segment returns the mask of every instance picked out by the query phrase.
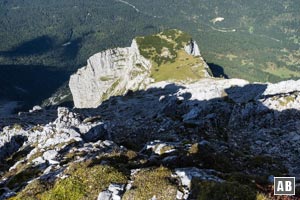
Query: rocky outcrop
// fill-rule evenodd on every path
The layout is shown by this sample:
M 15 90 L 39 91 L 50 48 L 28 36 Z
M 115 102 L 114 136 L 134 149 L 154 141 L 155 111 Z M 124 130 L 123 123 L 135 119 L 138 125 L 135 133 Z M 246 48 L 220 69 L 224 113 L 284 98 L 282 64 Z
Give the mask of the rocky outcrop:
M 201 56 L 199 48 L 196 42 L 192 40 L 188 41 L 188 34 L 178 30 L 171 30 L 159 33 L 154 35 L 139 37 L 133 40 L 130 47 L 110 49 L 96 54 L 87 60 L 87 66 L 80 69 L 70 77 L 69 86 L 73 97 L 74 103 L 76 108 L 96 108 L 104 101 L 108 99 L 112 96 L 122 95 L 126 94 L 129 90 L 134 91 L 144 89 L 153 82 L 167 81 L 178 82 L 193 82 L 202 78 L 206 78 L 211 77 L 211 73 L 209 67 Z M 53 102 L 57 98 L 52 98 Z
M 145 90 L 132 92 L 124 96 L 111 97 L 96 109 L 70 109 L 61 107 L 56 110 L 56 118 L 39 125 L 40 121 L 34 122 L 33 118 L 39 118 L 53 112 L 52 110 L 39 110 L 19 115 L 19 123 L 4 127 L 0 133 L 1 187 L 3 191 L 0 195 L 3 199 L 16 195 L 23 200 L 34 191 L 39 191 L 44 195 L 50 195 L 58 191 L 64 181 L 70 181 L 77 187 L 84 187 L 81 191 L 87 191 L 91 184 L 106 185 L 86 195 L 93 199 L 122 199 L 123 194 L 128 199 L 133 198 L 158 198 L 183 199 L 196 198 L 200 187 L 206 188 L 210 183 L 214 187 L 236 187 L 231 183 L 237 181 L 243 188 L 259 186 L 255 192 L 260 191 L 262 180 L 256 176 L 265 177 L 264 183 L 269 183 L 269 178 L 279 174 L 299 177 L 300 121 L 300 81 L 287 81 L 274 84 L 252 83 L 239 79 L 219 79 L 207 78 L 193 83 L 183 84 L 164 81 L 148 85 Z M 100 170 L 99 174 L 104 174 L 104 182 L 99 183 L 87 174 L 99 173 L 95 170 Z M 32 190 L 36 181 L 40 184 L 45 182 L 49 186 Z M 238 178 L 236 174 L 243 174 L 243 179 Z M 30 124 L 27 117 L 22 115 L 31 116 Z M 143 183 L 148 184 L 146 191 Z M 164 183 L 160 180 L 172 180 Z M 20 179 L 19 174 L 26 174 Z M 12 123 L 17 120 L 12 117 Z M 162 165 L 166 168 L 156 168 Z M 159 188 L 165 188 L 163 193 Z M 110 177 L 109 173 L 116 173 Z M 126 175 L 119 174 L 123 171 Z
M 105 191 L 103 191 L 99 194 L 98 199 L 99 200 L 121 200 L 121 196 L 124 192 L 124 189 L 125 185 L 119 184 L 110 184 L 107 190 Z
M 186 52 L 190 55 L 197 56 L 201 56 L 199 47 L 196 41 L 195 41 L 191 39 L 191 40 L 184 48 Z
M 86 67 L 79 69 L 77 73 L 71 76 L 69 84 L 73 97 L 75 107 L 80 108 L 94 108 L 100 105 L 103 101 L 108 99 L 110 96 L 121 95 L 125 94 L 129 90 L 134 90 L 143 89 L 151 82 L 150 73 L 151 65 L 150 61 L 141 56 L 136 41 L 133 39 L 131 46 L 132 47 L 112 49 L 96 54 L 89 59 Z
M 191 39 L 191 40 L 184 48 L 184 49 L 186 52 L 186 53 L 195 57 L 198 57 L 201 61 L 203 64 L 203 69 L 204 67 L 203 73 L 204 71 L 204 77 L 206 77 L 207 78 L 213 76 L 211 75 L 212 73 L 208 65 L 205 61 L 201 55 L 199 47 L 196 41 L 195 41 Z

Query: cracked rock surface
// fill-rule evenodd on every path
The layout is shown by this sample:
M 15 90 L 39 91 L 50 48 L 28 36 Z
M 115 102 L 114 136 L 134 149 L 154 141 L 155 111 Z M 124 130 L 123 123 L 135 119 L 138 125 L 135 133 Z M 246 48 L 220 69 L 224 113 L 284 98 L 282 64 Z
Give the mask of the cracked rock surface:
M 268 177 L 277 176 L 295 176 L 299 181 L 300 167 L 299 159 L 300 139 L 300 98 L 300 81 L 291 81 L 274 84 L 249 83 L 239 79 L 218 79 L 208 78 L 189 84 L 177 84 L 169 82 L 161 82 L 149 85 L 145 90 L 127 93 L 126 95 L 111 97 L 97 108 L 85 109 L 74 109 L 61 107 L 56 110 L 47 110 L 35 109 L 30 112 L 11 116 L 1 120 L 0 145 L 0 200 L 12 197 L 16 199 L 35 198 L 46 199 L 66 195 L 75 199 L 195 199 L 199 197 L 210 199 L 222 194 L 215 194 L 215 191 L 225 191 L 229 194 L 237 190 L 247 194 L 243 199 L 250 199 L 258 193 L 272 199 L 271 182 Z M 72 188 L 71 193 L 65 193 Z

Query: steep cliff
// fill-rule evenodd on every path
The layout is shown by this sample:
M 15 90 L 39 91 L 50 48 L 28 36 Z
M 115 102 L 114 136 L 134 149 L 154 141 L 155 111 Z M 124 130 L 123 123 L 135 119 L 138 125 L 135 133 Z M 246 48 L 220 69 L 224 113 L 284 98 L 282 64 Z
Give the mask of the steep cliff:
M 150 62 L 140 55 L 136 42 L 134 39 L 131 46 L 132 47 L 111 49 L 97 54 L 89 58 L 87 66 L 78 70 L 78 72 L 70 77 L 69 87 L 70 87 L 73 97 L 74 103 L 77 108 L 94 108 L 100 105 L 101 102 L 114 95 L 124 95 L 129 89 L 134 90 L 142 89 L 151 82 L 150 74 L 151 64 Z
M 197 80 L 203 77 L 210 77 L 208 72 L 209 68 L 202 58 L 197 44 L 192 40 L 189 44 L 190 39 L 189 35 L 178 30 L 171 30 L 154 35 L 137 38 L 133 40 L 131 47 L 111 49 L 94 55 L 87 61 L 87 66 L 78 70 L 76 74 L 72 75 L 70 79 L 69 84 L 73 97 L 75 107 L 80 108 L 94 108 L 100 105 L 103 101 L 108 99 L 110 96 L 123 95 L 130 90 L 136 91 L 144 88 L 152 82 L 162 81 L 167 80 L 188 82 Z

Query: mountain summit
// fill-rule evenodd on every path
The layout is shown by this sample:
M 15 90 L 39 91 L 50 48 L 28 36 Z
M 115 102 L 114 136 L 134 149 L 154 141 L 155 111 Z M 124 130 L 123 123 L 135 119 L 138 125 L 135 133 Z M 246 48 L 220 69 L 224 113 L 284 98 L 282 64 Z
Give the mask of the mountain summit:
M 165 31 L 152 36 L 138 37 L 132 41 L 131 47 L 110 49 L 96 54 L 89 59 L 86 66 L 78 70 L 77 73 L 71 76 L 69 84 L 73 97 L 75 107 L 80 108 L 94 108 L 100 105 L 105 100 L 112 96 L 125 94 L 130 90 L 134 91 L 144 89 L 151 83 L 160 81 L 189 82 L 197 80 L 204 77 L 210 77 L 209 72 L 209 68 L 201 56 L 199 48 L 196 42 L 191 39 L 191 36 L 179 30 L 173 30 Z

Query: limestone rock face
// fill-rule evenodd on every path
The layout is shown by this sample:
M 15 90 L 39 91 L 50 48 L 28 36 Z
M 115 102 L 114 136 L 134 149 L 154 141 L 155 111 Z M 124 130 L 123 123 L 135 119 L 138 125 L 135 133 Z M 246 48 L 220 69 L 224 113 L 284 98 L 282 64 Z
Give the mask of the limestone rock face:
M 190 43 L 187 44 L 184 48 L 184 49 L 186 53 L 195 57 L 199 57 L 199 58 L 202 62 L 204 65 L 204 69 L 206 69 L 202 72 L 204 72 L 204 77 L 209 78 L 207 77 L 212 77 L 210 73 L 209 74 L 210 70 L 210 69 L 206 62 L 204 60 L 202 56 L 201 55 L 199 47 L 196 41 L 192 40 L 191 39 Z
M 201 56 L 199 47 L 196 41 L 192 40 L 191 40 L 189 44 L 185 46 L 185 51 L 189 54 L 195 56 Z
M 133 40 L 131 47 L 111 49 L 94 55 L 87 61 L 87 66 L 78 70 L 76 74 L 72 75 L 70 79 L 69 84 L 73 97 L 75 107 L 80 108 L 94 108 L 98 106 L 110 96 L 121 95 L 125 94 L 129 90 L 135 90 L 142 89 L 151 82 L 150 74 L 151 62 L 140 55 L 139 49 L 135 40 Z
M 199 79 L 212 77 L 209 67 L 201 56 L 199 48 L 195 40 L 189 40 L 190 36 L 182 31 L 176 30 L 171 30 L 152 35 L 141 37 L 137 37 L 132 42 L 131 47 L 110 49 L 96 54 L 89 58 L 86 66 L 80 69 L 70 78 L 69 85 L 73 98 L 74 102 L 76 108 L 95 108 L 101 105 L 102 102 L 113 96 L 124 95 L 130 90 L 134 91 L 144 89 L 153 82 L 168 81 L 188 83 L 198 81 Z

